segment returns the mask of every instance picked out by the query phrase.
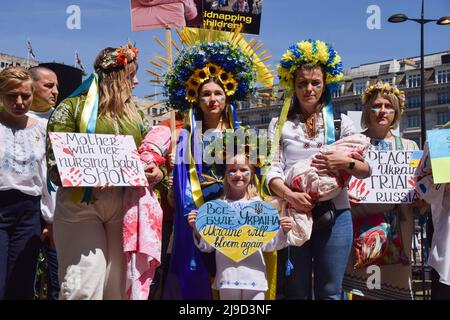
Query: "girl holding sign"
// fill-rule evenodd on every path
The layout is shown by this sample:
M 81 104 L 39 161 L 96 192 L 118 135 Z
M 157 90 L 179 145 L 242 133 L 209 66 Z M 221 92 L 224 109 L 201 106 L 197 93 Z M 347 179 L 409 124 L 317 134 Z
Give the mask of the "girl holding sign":
M 352 296 L 356 298 L 362 296 L 371 299 L 398 299 L 409 300 L 413 299 L 411 284 L 411 250 L 413 235 L 413 204 L 384 204 L 380 203 L 358 204 L 357 198 L 351 196 L 354 234 L 353 250 L 348 263 L 343 283 L 345 290 L 357 292 Z M 405 102 L 405 96 L 403 91 L 398 90 L 396 86 L 388 83 L 377 82 L 366 89 L 362 96 L 363 110 L 361 120 L 361 127 L 366 130 L 362 133 L 370 139 L 370 150 L 419 150 L 418 145 L 414 141 L 398 137 L 393 134 L 392 129 L 398 126 Z M 372 288 L 368 287 L 367 280 L 373 273 L 372 265 L 380 266 L 380 273 L 379 286 Z M 356 190 L 351 183 L 350 194 L 354 194 Z
M 34 299 L 34 284 L 37 267 L 41 230 L 40 218 L 41 214 L 40 200 L 46 187 L 45 176 L 45 123 L 26 115 L 33 99 L 33 82 L 30 72 L 22 67 L 10 67 L 0 72 L 0 209 L 0 299 L 29 300 Z
M 262 62 L 266 59 L 266 49 L 259 54 L 250 49 L 257 43 L 253 40 L 249 45 L 237 29 L 234 33 L 223 33 L 211 30 L 203 30 L 183 29 L 180 35 L 183 46 L 170 69 L 163 75 L 159 74 L 161 67 L 151 72 L 157 78 L 151 81 L 160 82 L 163 86 L 167 104 L 185 114 L 185 128 L 181 130 L 176 145 L 173 170 L 174 218 L 173 247 L 163 297 L 169 299 L 184 299 L 191 300 L 212 298 L 210 277 L 215 271 L 214 256 L 202 254 L 195 245 L 192 238 L 192 231 L 187 222 L 186 217 L 191 210 L 200 208 L 203 203 L 219 198 L 223 191 L 223 179 L 224 165 L 216 162 L 213 156 L 207 159 L 203 151 L 218 137 L 223 136 L 224 131 L 240 128 L 235 109 L 235 101 L 246 100 L 254 87 L 256 78 L 267 87 L 273 83 L 273 77 Z M 163 137 L 165 128 L 165 135 L 172 139 L 170 129 L 160 126 L 151 130 L 141 146 L 166 158 L 167 149 L 157 148 L 146 140 L 154 140 L 155 135 Z M 154 66 L 160 65 L 159 61 L 153 61 Z
M 337 83 L 343 79 L 342 64 L 340 57 L 332 46 L 319 40 L 300 41 L 289 48 L 282 58 L 278 70 L 280 83 L 287 92 L 280 117 L 273 119 L 269 126 L 269 137 L 273 142 L 275 158 L 267 175 L 267 185 L 274 194 L 284 200 L 300 214 L 312 214 L 314 222 L 311 239 L 300 246 L 288 246 L 287 260 L 283 261 L 286 272 L 286 290 L 285 294 L 288 299 L 313 299 L 312 281 L 314 280 L 314 299 L 340 299 L 341 295 L 342 280 L 350 251 L 352 238 L 352 227 L 350 207 L 346 188 L 328 202 L 315 203 L 307 193 L 294 191 L 286 183 L 286 175 L 291 167 L 297 163 L 320 151 L 323 146 L 332 144 L 341 137 L 345 137 L 355 133 L 354 125 L 347 116 L 341 115 L 340 130 L 335 130 L 333 108 L 331 101 L 331 92 L 338 88 Z M 356 159 L 344 155 L 336 151 L 328 151 L 316 156 L 312 164 L 320 173 L 333 174 L 333 170 L 344 170 L 350 175 L 362 178 L 369 176 L 369 165 L 362 159 Z
M 268 289 L 268 284 L 266 274 L 266 267 L 262 251 L 269 252 L 278 250 L 286 246 L 287 233 L 291 230 L 292 226 L 291 218 L 286 216 L 279 219 L 280 229 L 274 238 L 268 242 L 260 249 L 253 254 L 237 262 L 233 261 L 218 250 L 215 253 L 217 273 L 212 288 L 219 290 L 220 300 L 264 300 L 265 293 Z M 253 202 L 261 199 L 258 195 L 255 180 L 255 175 L 253 166 L 249 163 L 247 158 L 243 155 L 237 155 L 232 160 L 232 164 L 227 164 L 226 169 L 224 183 L 224 195 L 222 198 L 230 207 L 239 212 L 247 205 Z M 195 227 L 195 222 L 198 214 L 198 210 L 192 210 L 188 216 L 188 223 L 194 230 L 197 247 L 204 252 L 213 252 L 214 248 L 203 239 Z

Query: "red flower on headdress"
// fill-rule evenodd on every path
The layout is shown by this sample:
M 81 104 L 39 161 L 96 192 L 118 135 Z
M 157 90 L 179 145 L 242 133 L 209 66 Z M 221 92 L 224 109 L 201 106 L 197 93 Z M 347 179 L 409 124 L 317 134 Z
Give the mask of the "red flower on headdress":
M 126 54 L 122 53 L 120 53 L 117 57 L 116 59 L 117 65 L 126 65 L 128 61 L 127 58 Z
M 138 58 L 138 49 L 134 47 L 130 48 L 130 49 L 134 54 L 135 55 L 134 58 L 136 61 Z

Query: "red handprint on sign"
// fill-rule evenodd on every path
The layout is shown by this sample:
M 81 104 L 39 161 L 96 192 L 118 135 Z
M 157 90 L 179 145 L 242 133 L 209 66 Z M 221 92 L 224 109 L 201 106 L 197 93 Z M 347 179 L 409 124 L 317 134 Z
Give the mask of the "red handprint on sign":
M 363 179 L 355 179 L 350 183 L 349 188 L 349 190 L 351 194 L 355 197 L 360 200 L 366 200 L 366 199 L 370 192 L 369 190 L 365 190 L 367 186 Z
M 413 177 L 411 176 L 408 180 L 407 182 L 410 184 L 413 189 L 415 189 L 416 185 Z
M 62 185 L 65 187 L 71 187 L 80 186 L 82 182 L 82 176 L 83 176 L 80 170 L 73 168 L 68 172 L 64 173 L 60 172 L 61 182 L 62 180 Z

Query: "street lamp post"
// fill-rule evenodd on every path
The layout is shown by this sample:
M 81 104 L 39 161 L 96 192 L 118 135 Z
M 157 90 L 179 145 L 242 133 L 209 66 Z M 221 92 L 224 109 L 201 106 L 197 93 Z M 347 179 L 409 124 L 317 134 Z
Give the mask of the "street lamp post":
M 419 23 L 421 27 L 420 50 L 420 95 L 421 107 L 420 111 L 421 117 L 421 144 L 423 149 L 426 138 L 426 132 L 425 109 L 425 91 L 424 87 L 425 83 L 424 78 L 424 24 L 431 22 L 435 22 L 439 25 L 446 25 L 450 24 L 450 16 L 445 16 L 438 19 L 424 19 L 424 0 L 421 0 L 421 18 L 419 19 L 408 18 L 405 14 L 395 14 L 388 18 L 388 21 L 392 23 L 400 23 L 408 20 L 413 21 Z

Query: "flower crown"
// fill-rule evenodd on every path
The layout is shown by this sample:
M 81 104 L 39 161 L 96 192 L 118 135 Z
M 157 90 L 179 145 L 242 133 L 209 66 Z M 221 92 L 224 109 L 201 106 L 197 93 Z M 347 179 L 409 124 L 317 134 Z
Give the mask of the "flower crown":
M 379 81 L 375 84 L 369 86 L 362 95 L 361 98 L 363 104 L 366 104 L 374 94 L 380 93 L 389 94 L 393 94 L 398 97 L 400 113 L 402 113 L 404 108 L 405 102 L 405 95 L 404 91 L 399 90 L 396 85 L 392 85 L 388 82 L 383 82 Z
M 207 148 L 211 148 L 211 155 L 216 157 L 215 150 L 219 151 L 218 157 L 222 158 L 222 162 L 226 164 L 226 160 L 242 153 L 247 159 L 255 161 L 255 163 L 250 163 L 256 168 L 260 168 L 268 164 L 268 158 L 264 153 L 267 153 L 271 147 L 271 142 L 267 135 L 267 131 L 260 131 L 256 128 L 251 128 L 248 126 L 241 126 L 239 129 L 221 132 L 222 139 L 215 139 L 212 143 L 207 146 Z M 229 148 L 229 144 L 232 144 L 233 148 Z
M 288 50 L 283 55 L 279 65 L 278 66 L 278 74 L 281 86 L 287 90 L 292 90 L 296 70 L 303 65 L 307 63 L 311 63 L 323 66 L 326 74 L 326 83 L 333 92 L 336 88 L 337 89 L 335 84 L 343 79 L 344 76 L 341 58 L 331 45 L 319 40 L 312 40 L 310 39 L 301 41 L 294 45 L 290 46 Z
M 226 96 L 234 100 L 240 100 L 244 99 L 253 87 L 254 83 L 255 75 L 250 58 L 238 47 L 227 41 L 220 41 L 216 42 L 198 43 L 190 47 L 187 47 L 181 50 L 171 70 L 163 76 L 164 95 L 169 98 L 168 104 L 174 108 L 184 111 L 189 109 L 193 103 L 198 102 L 198 91 L 202 83 L 211 78 L 217 78 L 223 85 Z
M 130 42 L 128 44 L 120 47 L 111 52 L 104 53 L 100 61 L 100 65 L 103 70 L 105 70 L 123 66 L 127 65 L 129 63 L 138 59 L 138 49 L 134 47 Z

